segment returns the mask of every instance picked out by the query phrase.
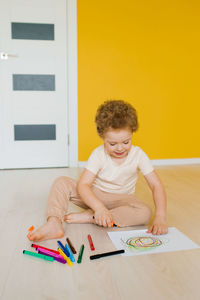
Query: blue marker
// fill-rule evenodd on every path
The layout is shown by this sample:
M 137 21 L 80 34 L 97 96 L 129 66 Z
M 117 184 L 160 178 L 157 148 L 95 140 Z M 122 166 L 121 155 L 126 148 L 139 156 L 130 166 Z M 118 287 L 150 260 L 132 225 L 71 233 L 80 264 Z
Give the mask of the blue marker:
M 74 256 L 73 255 L 68 245 L 69 244 L 65 244 L 65 247 L 70 254 L 70 256 L 69 257 L 72 262 L 75 262 Z
M 59 241 L 57 241 L 58 244 L 63 251 L 66 255 L 68 257 L 70 257 L 70 252 L 66 249 L 68 248 L 65 248 L 63 244 Z

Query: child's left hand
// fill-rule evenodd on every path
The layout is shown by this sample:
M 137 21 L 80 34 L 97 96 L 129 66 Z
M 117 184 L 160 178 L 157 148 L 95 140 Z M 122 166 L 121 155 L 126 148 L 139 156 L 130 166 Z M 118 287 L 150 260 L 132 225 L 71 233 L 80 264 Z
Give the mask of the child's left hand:
M 153 222 L 151 226 L 147 232 L 148 233 L 152 233 L 154 235 L 158 235 L 167 234 L 168 232 L 168 226 L 166 221 L 165 218 L 159 217 L 155 217 Z

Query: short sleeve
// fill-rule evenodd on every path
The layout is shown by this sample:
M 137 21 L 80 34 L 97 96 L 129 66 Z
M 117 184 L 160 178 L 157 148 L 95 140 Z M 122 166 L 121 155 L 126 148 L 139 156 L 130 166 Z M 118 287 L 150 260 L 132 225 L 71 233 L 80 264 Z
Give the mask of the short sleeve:
M 146 175 L 152 172 L 154 169 L 150 160 L 146 154 L 141 148 L 140 150 L 140 154 L 138 166 L 140 170 L 143 175 Z
M 90 156 L 86 164 L 85 168 L 92 172 L 92 173 L 96 175 L 101 168 L 102 166 L 102 162 L 100 153 L 99 148 L 99 147 L 95 149 Z

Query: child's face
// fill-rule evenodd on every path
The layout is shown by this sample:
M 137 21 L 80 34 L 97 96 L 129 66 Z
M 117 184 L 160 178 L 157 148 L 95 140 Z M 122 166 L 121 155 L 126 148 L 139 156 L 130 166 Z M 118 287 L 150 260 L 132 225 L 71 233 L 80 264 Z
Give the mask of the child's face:
M 112 129 L 111 127 L 104 135 L 104 143 L 106 152 L 113 158 L 123 158 L 127 156 L 131 148 L 132 144 L 132 133 L 130 129 L 128 128 L 116 129 Z

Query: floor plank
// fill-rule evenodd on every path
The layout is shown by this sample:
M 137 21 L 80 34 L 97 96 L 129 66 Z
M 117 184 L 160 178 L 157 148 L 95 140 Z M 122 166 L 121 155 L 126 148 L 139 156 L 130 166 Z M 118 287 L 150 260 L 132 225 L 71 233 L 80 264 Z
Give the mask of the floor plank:
M 60 240 L 65 244 L 66 236 L 70 237 L 79 252 L 82 242 L 85 246 L 82 264 L 75 264 L 71 267 L 54 262 L 48 262 L 31 257 L 22 254 L 23 249 L 31 249 L 31 244 L 26 237 L 28 228 L 32 225 L 38 227 L 45 221 L 44 213 L 49 190 L 54 179 L 62 175 L 79 178 L 82 169 L 57 168 L 59 169 L 9 170 L 0 170 L 0 189 L 1 193 L 0 208 L 0 239 L 1 243 L 0 252 L 1 261 L 0 274 L 0 299 L 5 300 L 17 299 L 80 300 L 94 299 L 98 300 L 107 299 L 124 300 L 132 298 L 145 299 L 180 300 L 200 300 L 199 274 L 200 270 L 200 249 L 148 255 L 127 257 L 115 256 L 93 261 L 88 260 L 91 254 L 107 251 L 111 251 L 115 249 L 106 232 L 111 230 L 88 224 L 64 224 L 65 236 Z M 176 227 L 200 246 L 200 236 L 199 232 L 200 224 L 199 212 L 200 208 L 200 188 L 199 184 L 200 172 L 200 165 L 192 165 L 188 166 L 157 167 L 156 171 L 162 179 L 166 190 L 168 201 L 168 223 L 170 227 Z M 154 208 L 151 193 L 143 177 L 139 176 L 135 195 Z M 43 241 L 39 244 L 51 248 L 57 249 L 57 240 Z M 91 252 L 87 239 L 88 233 L 92 236 L 96 250 Z M 114 228 L 112 230 L 144 229 L 146 227 L 140 226 L 138 227 L 129 227 L 124 229 Z M 70 210 L 80 210 L 73 205 L 70 205 Z

